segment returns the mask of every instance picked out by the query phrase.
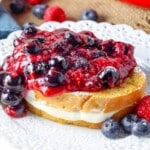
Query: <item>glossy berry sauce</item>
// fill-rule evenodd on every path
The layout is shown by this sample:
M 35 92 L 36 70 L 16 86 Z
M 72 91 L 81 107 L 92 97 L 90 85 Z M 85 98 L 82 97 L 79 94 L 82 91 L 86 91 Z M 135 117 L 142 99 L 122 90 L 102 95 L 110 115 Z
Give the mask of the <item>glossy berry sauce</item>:
M 5 72 L 11 72 L 15 70 L 18 74 L 24 78 L 24 85 L 25 89 L 38 90 L 46 96 L 52 96 L 63 92 L 82 91 L 98 91 L 104 88 L 111 88 L 115 86 L 119 86 L 130 73 L 136 65 L 135 60 L 133 56 L 134 48 L 132 45 L 121 42 L 116 42 L 112 40 L 103 41 L 103 40 L 97 38 L 92 32 L 88 31 L 84 31 L 77 33 L 73 32 L 68 29 L 58 29 L 51 32 L 39 30 L 31 26 L 25 29 L 19 38 L 14 41 L 14 47 L 13 54 L 5 59 L 4 63 L 2 67 Z

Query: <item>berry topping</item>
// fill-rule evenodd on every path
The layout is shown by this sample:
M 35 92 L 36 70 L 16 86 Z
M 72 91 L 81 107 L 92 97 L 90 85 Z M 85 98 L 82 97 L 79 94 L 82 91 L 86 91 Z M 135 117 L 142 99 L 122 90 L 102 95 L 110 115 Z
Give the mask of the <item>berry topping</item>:
M 68 31 L 66 32 L 65 33 L 64 38 L 69 41 L 72 45 L 77 46 L 75 45 L 80 45 L 82 42 L 78 34 L 72 31 Z
M 49 62 L 49 66 L 52 67 L 53 67 L 58 70 L 66 70 L 68 67 L 68 65 L 64 57 L 60 56 L 56 56 L 52 58 Z
M 88 60 L 85 58 L 81 57 L 76 60 L 74 66 L 75 64 L 75 68 L 79 68 L 83 67 L 88 66 Z
M 64 40 L 59 40 L 55 42 L 54 42 L 52 46 L 52 50 L 55 51 L 56 51 L 60 53 L 65 53 L 69 52 L 69 51 L 72 47 L 73 46 L 69 44 Z
M 64 81 L 64 76 L 61 72 L 57 71 L 54 69 L 50 69 L 48 73 L 45 78 L 45 83 L 46 85 L 54 87 L 55 86 L 62 85 L 62 84 Z
M 145 136 L 150 134 L 150 123 L 144 119 L 140 119 L 137 123 L 134 124 L 132 130 L 132 134 L 138 136 Z
M 105 52 L 109 53 L 110 56 L 114 51 L 114 47 L 113 49 L 114 45 L 114 41 L 113 40 L 110 40 L 102 42 L 102 50 L 107 51 Z
M 35 54 L 41 51 L 39 40 L 27 40 L 24 46 L 24 49 L 25 53 L 34 54 Z
M 107 119 L 102 125 L 102 129 L 101 129 L 103 134 L 107 137 L 111 139 L 114 139 L 119 137 L 120 129 L 119 123 L 113 119 Z
M 44 0 L 28 0 L 26 1 L 32 5 L 35 5 L 40 3 Z
M 48 6 L 44 4 L 37 4 L 39 5 L 35 5 L 32 9 L 32 12 L 37 18 L 42 19 L 44 15 L 45 11 Z
M 35 73 L 35 74 L 40 75 L 45 74 L 47 72 L 49 68 L 47 63 L 43 62 L 34 62 L 36 63 L 31 63 L 27 64 L 27 66 L 25 68 L 25 72 L 26 74 L 30 74 Z
M 22 97 L 18 94 L 17 94 L 10 90 L 6 89 L 2 92 L 1 96 L 1 100 L 2 104 L 6 105 L 15 106 L 19 104 L 22 100 Z
M 22 76 L 20 76 L 15 72 L 13 72 L 13 73 L 5 75 L 5 77 L 3 81 L 3 85 L 7 88 L 11 89 L 20 90 L 22 83 L 23 85 L 23 80 Z
M 7 57 L 4 62 L 2 66 L 2 70 L 9 74 L 14 70 L 16 71 L 18 75 L 22 76 L 25 81 L 22 86 L 30 90 L 38 90 L 46 96 L 51 96 L 60 93 L 64 91 L 68 92 L 79 91 L 98 91 L 105 88 L 111 88 L 115 86 L 118 86 L 125 80 L 136 65 L 135 60 L 133 56 L 133 47 L 129 44 L 118 42 L 111 40 L 107 41 L 103 41 L 96 37 L 93 33 L 88 31 L 84 31 L 77 33 L 65 28 L 55 30 L 51 32 L 36 29 L 34 23 L 28 23 L 23 26 L 24 30 L 20 37 L 16 38 L 17 42 L 14 48 L 13 54 Z M 8 87 L 6 82 L 4 86 L 12 89 L 13 85 Z
M 44 19 L 46 22 L 49 21 L 55 21 L 62 22 L 66 20 L 66 15 L 63 9 L 57 6 L 51 6 L 47 8 L 44 14 Z
M 137 115 L 132 114 L 128 114 L 128 115 L 124 117 L 121 121 L 121 124 L 124 130 L 129 134 L 133 133 L 132 132 L 133 127 L 135 123 L 139 121 L 139 117 L 138 119 Z
M 139 117 L 142 118 L 147 119 L 145 120 L 150 121 L 150 95 L 146 95 L 148 96 L 143 97 L 141 101 L 139 103 L 137 107 L 137 108 L 136 112 Z
M 90 47 L 96 47 L 97 46 L 97 42 L 93 37 L 87 36 L 86 37 L 85 41 L 86 39 L 85 44 L 85 46 L 89 48 Z
M 14 117 L 16 118 L 25 116 L 26 114 L 26 110 L 24 102 L 22 102 L 16 106 L 12 106 L 6 105 L 4 108 L 5 111 L 9 116 Z
M 81 16 L 81 20 L 91 20 L 96 21 L 98 18 L 97 12 L 95 10 L 91 9 L 86 9 L 82 12 Z
M 107 55 L 107 53 L 101 50 L 93 50 L 91 53 L 93 59 L 96 58 L 102 57 L 106 57 Z
M 107 86 L 112 87 L 114 87 L 119 78 L 119 73 L 117 69 L 111 66 L 108 66 L 102 70 L 99 74 L 98 76 L 100 80 L 101 80 L 103 85 L 107 87 Z
M 12 2 L 10 4 L 10 8 L 12 12 L 18 14 L 18 13 L 22 13 L 24 11 L 25 7 L 25 2 L 22 0 L 23 1 L 17 0 L 12 0 Z

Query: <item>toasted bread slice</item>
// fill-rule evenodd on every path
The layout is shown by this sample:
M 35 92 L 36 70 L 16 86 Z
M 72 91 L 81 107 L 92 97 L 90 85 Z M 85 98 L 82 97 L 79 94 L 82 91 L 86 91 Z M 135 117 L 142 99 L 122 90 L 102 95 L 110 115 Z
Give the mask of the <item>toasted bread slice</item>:
M 145 89 L 146 83 L 146 77 L 144 73 L 138 68 L 136 68 L 130 75 L 129 77 L 125 79 L 124 83 L 120 86 L 109 89 L 105 89 L 98 92 L 76 92 L 64 93 L 56 96 L 50 97 L 45 97 L 38 91 L 34 91 L 34 94 L 36 103 L 41 103 L 46 106 L 50 108 L 53 108 L 53 111 L 46 111 L 44 108 L 38 107 L 31 102 L 30 95 L 26 96 L 27 104 L 29 110 L 34 113 L 45 118 L 47 118 L 57 122 L 71 124 L 93 128 L 100 128 L 103 121 L 108 118 L 112 117 L 118 120 L 127 114 L 133 111 L 134 108 L 137 102 L 143 97 Z M 84 117 L 77 117 L 73 115 L 68 120 L 68 117 L 63 116 L 60 112 L 65 112 L 66 116 L 70 113 L 74 112 L 79 114 L 84 113 Z M 57 110 L 60 111 L 58 114 L 53 113 Z M 91 113 L 87 118 L 85 114 L 88 114 Z M 101 118 L 99 117 L 101 114 Z

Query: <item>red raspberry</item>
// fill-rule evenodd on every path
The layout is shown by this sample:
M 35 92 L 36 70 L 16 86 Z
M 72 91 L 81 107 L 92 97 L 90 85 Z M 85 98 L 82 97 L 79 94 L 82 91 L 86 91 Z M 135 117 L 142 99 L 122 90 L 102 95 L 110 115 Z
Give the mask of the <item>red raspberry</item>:
M 141 118 L 143 118 L 147 120 L 148 121 L 150 121 L 150 95 L 146 95 L 148 96 L 144 96 L 139 103 L 136 110 L 137 115 Z
M 57 6 L 51 6 L 47 8 L 44 15 L 44 21 L 47 21 L 45 22 L 50 21 L 55 21 L 62 22 L 66 20 L 66 15 L 63 9 Z
M 32 5 L 40 4 L 43 0 L 28 0 L 26 1 Z

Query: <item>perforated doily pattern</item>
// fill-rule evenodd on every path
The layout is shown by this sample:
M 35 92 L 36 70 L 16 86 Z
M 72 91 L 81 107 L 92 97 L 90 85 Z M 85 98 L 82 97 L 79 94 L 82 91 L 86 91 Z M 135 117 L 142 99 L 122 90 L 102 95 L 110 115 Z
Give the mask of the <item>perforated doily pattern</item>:
M 119 149 L 128 150 L 149 150 L 150 145 L 149 138 L 138 138 L 134 136 L 129 136 L 125 138 L 117 140 L 110 140 L 104 137 L 100 131 L 100 130 L 89 129 L 85 128 L 68 125 L 64 125 L 56 123 L 34 115 L 30 113 L 26 117 L 19 119 L 13 119 L 6 115 L 0 106 L 0 140 L 10 143 L 12 148 L 14 147 L 18 150 L 101 150 L 121 150 Z M 61 24 L 54 22 L 49 23 L 45 23 L 39 27 L 41 29 L 51 31 L 57 28 L 64 27 L 68 28 L 74 31 L 89 30 L 94 32 L 97 37 L 104 39 L 113 39 L 130 43 L 134 45 L 136 50 L 135 52 L 135 56 L 138 57 L 137 60 L 140 65 L 147 74 L 148 78 L 148 83 L 147 87 L 150 87 L 150 67 L 150 35 L 148 35 L 142 31 L 137 30 L 133 30 L 130 26 L 124 25 L 113 25 L 106 23 L 97 23 L 89 21 L 72 22 L 68 21 Z M 13 46 L 13 40 L 20 35 L 21 31 L 17 31 L 11 34 L 10 34 L 8 38 L 0 41 L 0 65 L 4 58 L 12 52 Z

